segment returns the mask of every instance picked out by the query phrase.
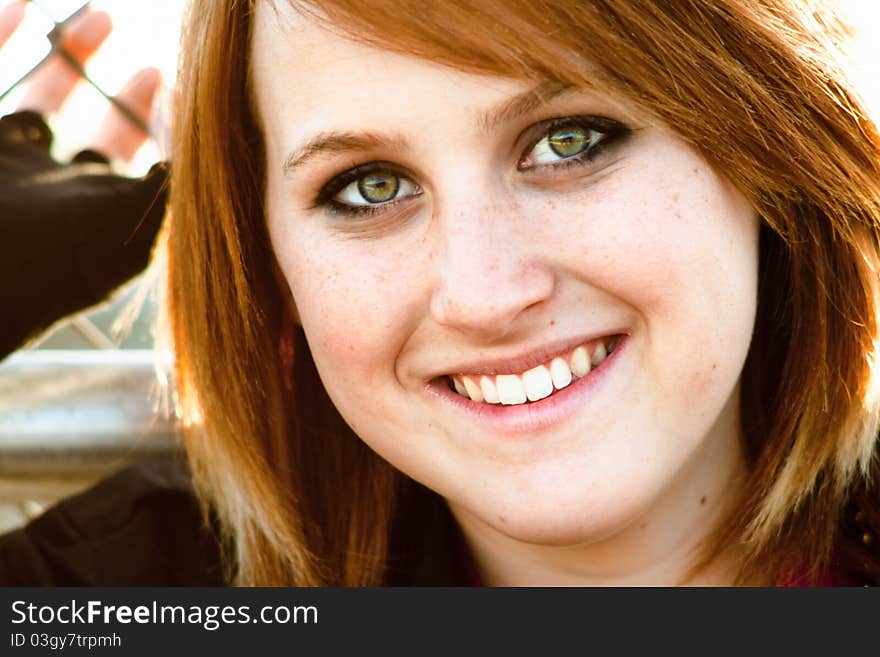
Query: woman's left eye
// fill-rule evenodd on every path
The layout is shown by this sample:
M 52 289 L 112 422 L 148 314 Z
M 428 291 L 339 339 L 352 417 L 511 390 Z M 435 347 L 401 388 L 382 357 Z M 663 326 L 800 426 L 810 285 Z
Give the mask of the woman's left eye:
M 349 177 L 338 190 L 331 197 L 332 202 L 339 205 L 354 208 L 363 208 L 388 204 L 405 197 L 417 195 L 418 187 L 414 182 L 391 169 L 377 168 L 372 170 L 354 174 L 356 177 Z
M 543 128 L 542 136 L 526 153 L 519 163 L 518 168 L 524 170 L 546 165 L 552 165 L 568 161 L 591 160 L 605 146 L 627 132 L 626 128 L 615 121 L 592 116 L 590 120 L 564 119 L 555 120 Z

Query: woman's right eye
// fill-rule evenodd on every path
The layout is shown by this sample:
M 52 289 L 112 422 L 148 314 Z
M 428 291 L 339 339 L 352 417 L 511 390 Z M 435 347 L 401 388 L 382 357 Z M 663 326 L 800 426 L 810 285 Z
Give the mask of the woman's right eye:
M 326 185 L 319 196 L 318 204 L 326 204 L 335 212 L 348 212 L 352 213 L 376 211 L 406 198 L 418 195 L 422 192 L 416 183 L 389 167 L 367 165 L 367 167 L 358 167 L 347 172 L 336 178 Z

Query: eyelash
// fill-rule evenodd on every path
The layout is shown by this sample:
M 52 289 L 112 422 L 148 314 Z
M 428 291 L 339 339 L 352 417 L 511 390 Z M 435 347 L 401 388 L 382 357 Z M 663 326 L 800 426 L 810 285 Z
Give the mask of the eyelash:
M 403 197 L 379 204 L 368 204 L 361 206 L 355 206 L 335 201 L 334 197 L 352 183 L 371 173 L 380 172 L 390 172 L 402 178 L 409 179 L 400 167 L 388 162 L 372 162 L 354 167 L 340 174 L 328 182 L 320 191 L 314 204 L 315 208 L 324 207 L 331 216 L 340 215 L 367 217 L 387 210 L 409 196 Z
M 526 131 L 536 136 L 528 144 L 518 162 L 517 168 L 526 175 L 549 170 L 556 172 L 586 166 L 612 146 L 618 145 L 632 132 L 630 128 L 615 120 L 604 117 L 591 115 L 555 118 L 538 123 Z M 388 162 L 370 162 L 352 168 L 336 176 L 322 187 L 314 203 L 315 208 L 323 207 L 330 216 L 345 216 L 351 218 L 365 219 L 388 210 L 403 201 L 421 193 L 420 187 L 414 183 L 417 193 L 399 197 L 383 203 L 372 203 L 356 206 L 333 200 L 337 195 L 352 183 L 371 173 L 388 172 L 402 179 L 412 180 L 400 167 Z M 585 130 L 588 134 L 594 131 L 603 135 L 596 144 L 574 155 L 552 162 L 525 168 L 519 166 L 534 150 L 537 145 L 555 131 L 568 125 Z
M 539 123 L 532 129 L 537 132 L 537 138 L 531 140 L 518 164 L 518 170 L 525 172 L 537 172 L 541 170 L 565 170 L 575 166 L 584 166 L 596 159 L 610 147 L 617 145 L 631 133 L 631 129 L 619 122 L 605 117 L 593 116 L 577 116 L 553 119 Z M 574 155 L 562 158 L 554 162 L 526 168 L 519 166 L 535 149 L 540 142 L 556 131 L 567 126 L 579 127 L 588 133 L 594 132 L 602 134 L 601 138 L 592 146 Z

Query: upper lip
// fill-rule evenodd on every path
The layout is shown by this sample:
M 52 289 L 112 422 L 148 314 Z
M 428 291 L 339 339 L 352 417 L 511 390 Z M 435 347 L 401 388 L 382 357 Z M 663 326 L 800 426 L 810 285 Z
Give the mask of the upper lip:
M 578 346 L 599 339 L 624 334 L 625 330 L 613 330 L 554 341 L 535 348 L 523 351 L 518 354 L 507 357 L 481 359 L 458 363 L 443 372 L 438 373 L 435 377 L 461 374 L 468 375 L 492 375 L 519 374 L 545 363 L 574 349 Z

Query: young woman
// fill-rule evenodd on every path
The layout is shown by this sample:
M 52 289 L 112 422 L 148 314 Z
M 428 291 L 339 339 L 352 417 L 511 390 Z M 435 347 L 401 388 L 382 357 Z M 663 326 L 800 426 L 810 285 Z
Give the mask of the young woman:
M 880 576 L 872 528 L 878 527 L 876 355 L 880 141 L 836 57 L 844 31 L 817 3 L 796 0 L 439 2 L 313 0 L 298 2 L 193 2 L 182 70 L 169 237 L 170 304 L 180 405 L 198 494 L 223 528 L 230 582 L 263 585 L 343 585 L 477 583 L 499 585 L 872 583 Z

